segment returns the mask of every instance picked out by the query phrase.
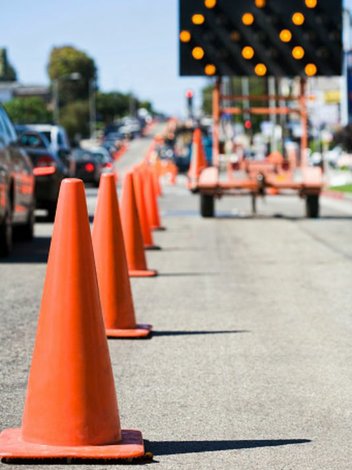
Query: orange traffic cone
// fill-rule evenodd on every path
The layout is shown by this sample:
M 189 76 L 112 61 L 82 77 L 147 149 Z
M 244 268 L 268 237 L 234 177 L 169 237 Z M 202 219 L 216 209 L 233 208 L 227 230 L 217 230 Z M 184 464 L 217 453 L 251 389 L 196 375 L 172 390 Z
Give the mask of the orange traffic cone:
M 104 173 L 101 177 L 92 235 L 101 303 L 107 336 L 117 338 L 139 338 L 148 336 L 151 331 L 151 325 L 137 325 L 136 322 L 124 243 L 119 209 L 114 175 Z
M 192 180 L 196 180 L 199 178 L 200 174 L 204 168 L 206 168 L 207 164 L 204 150 L 202 142 L 202 133 L 200 128 L 196 128 L 194 132 L 193 137 L 192 151 L 191 162 L 190 167 L 188 173 L 188 177 Z
M 157 197 L 155 193 L 155 188 L 152 171 L 148 168 L 146 168 L 145 173 L 146 178 L 145 179 L 145 185 L 144 187 L 145 191 L 145 195 L 146 205 L 149 223 L 152 230 L 162 231 L 166 229 L 161 224 L 160 215 L 158 205 Z
M 155 192 L 158 197 L 162 196 L 162 188 L 160 182 L 160 171 L 159 166 L 154 165 L 153 168 L 153 176 L 155 188 Z
M 49 257 L 35 345 L 29 379 L 21 429 L 8 429 L 0 434 L 0 457 L 13 459 L 60 458 L 124 459 L 144 455 L 143 440 L 140 431 L 121 431 L 113 376 L 101 309 L 83 182 L 76 179 L 67 179 L 62 182 Z
M 126 174 L 123 186 L 123 189 L 121 205 L 121 213 L 122 223 L 129 273 L 130 277 L 152 277 L 157 275 L 157 271 L 148 269 L 147 267 L 143 243 L 143 238 L 138 213 L 134 187 L 133 174 L 130 172 Z
M 144 245 L 144 249 L 149 250 L 160 250 L 160 247 L 155 245 L 153 239 L 148 217 L 145 198 L 144 183 L 146 173 L 144 168 L 139 167 L 134 169 L 133 174 L 135 195 L 137 204 L 138 213 L 141 225 Z

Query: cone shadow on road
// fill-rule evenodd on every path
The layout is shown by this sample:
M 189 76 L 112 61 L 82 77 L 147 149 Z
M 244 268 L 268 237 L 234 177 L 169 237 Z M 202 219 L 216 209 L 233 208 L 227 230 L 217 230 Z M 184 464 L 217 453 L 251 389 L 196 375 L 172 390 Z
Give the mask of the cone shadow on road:
M 191 336 L 210 335 L 231 334 L 237 334 L 250 333 L 250 331 L 248 330 L 216 330 L 212 331 L 210 330 L 207 330 L 203 331 L 153 331 L 152 336 L 166 337 L 171 336 Z
M 212 452 L 232 450 L 253 449 L 257 448 L 304 444 L 312 441 L 308 439 L 277 439 L 275 440 L 243 440 L 193 441 L 145 441 L 146 450 L 152 452 L 155 456 L 166 455 Z
M 39 237 L 34 238 L 31 242 L 25 242 L 15 243 L 13 251 L 9 257 L 1 259 L 0 264 L 24 264 L 37 263 L 39 264 L 48 262 L 47 261 L 50 245 L 51 237 Z
M 220 275 L 220 273 L 212 272 L 186 272 L 172 273 L 168 273 L 162 272 L 164 273 L 159 273 L 159 277 L 197 277 L 216 276 Z

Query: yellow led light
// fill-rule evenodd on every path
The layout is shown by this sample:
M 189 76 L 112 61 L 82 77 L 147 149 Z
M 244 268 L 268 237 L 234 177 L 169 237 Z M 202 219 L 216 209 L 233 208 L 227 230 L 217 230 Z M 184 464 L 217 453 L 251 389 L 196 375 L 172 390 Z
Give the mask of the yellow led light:
M 255 53 L 253 48 L 250 46 L 245 46 L 242 50 L 242 54 L 243 58 L 247 60 L 251 60 L 254 56 Z
M 305 0 L 306 7 L 308 8 L 312 8 L 312 9 L 317 7 L 318 1 L 316 0 Z
M 306 75 L 309 77 L 315 76 L 317 73 L 317 68 L 315 64 L 310 63 L 306 65 L 305 70 Z
M 215 66 L 216 65 L 211 64 L 207 64 L 204 69 L 205 74 L 209 76 L 215 75 L 217 70 Z
M 296 60 L 300 60 L 304 58 L 305 53 L 304 49 L 300 46 L 295 46 L 292 51 L 292 55 Z
M 191 38 L 191 33 L 189 31 L 185 30 L 184 30 L 180 32 L 180 41 L 184 43 L 186 43 L 190 42 Z
M 251 13 L 244 13 L 242 17 L 242 21 L 244 25 L 249 26 L 253 24 L 254 22 L 254 15 Z
M 193 58 L 197 60 L 201 60 L 204 56 L 204 52 L 203 48 L 199 47 L 195 47 L 194 49 L 193 47 L 192 54 Z
M 215 8 L 215 7 L 217 4 L 217 0 L 205 0 L 204 3 L 206 8 L 210 9 Z
M 291 41 L 292 37 L 292 33 L 288 29 L 284 29 L 280 32 L 280 36 L 279 36 L 281 41 L 287 43 Z
M 257 76 L 265 76 L 267 73 L 267 68 L 264 64 L 260 63 L 255 66 L 255 72 Z
M 255 0 L 255 6 L 258 8 L 264 8 L 266 5 L 266 0 Z
M 192 20 L 193 24 L 197 25 L 201 25 L 205 22 L 205 18 L 204 15 L 200 14 L 195 14 L 192 16 Z
M 295 12 L 292 16 L 292 21 L 296 26 L 300 26 L 304 24 L 305 20 L 305 19 L 304 15 L 300 12 Z

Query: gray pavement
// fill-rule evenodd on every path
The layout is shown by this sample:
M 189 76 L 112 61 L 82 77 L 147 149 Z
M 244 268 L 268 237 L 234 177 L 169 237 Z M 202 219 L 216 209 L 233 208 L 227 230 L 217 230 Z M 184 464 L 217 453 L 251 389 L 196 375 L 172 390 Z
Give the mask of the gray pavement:
M 217 203 L 217 219 L 201 219 L 198 214 L 198 198 L 186 192 L 182 177 L 176 187 L 165 186 L 165 195 L 161 198 L 162 216 L 168 231 L 155 234 L 156 242 L 164 248 L 159 252 L 148 252 L 149 266 L 159 270 L 160 276 L 154 279 L 132 279 L 133 290 L 138 320 L 154 324 L 155 333 L 152 339 L 143 341 L 109 341 L 123 428 L 141 429 L 148 449 L 154 453 L 156 463 L 151 465 L 161 469 L 185 468 L 190 469 L 350 470 L 352 466 L 352 345 L 352 288 L 352 203 L 324 199 L 321 220 L 305 220 L 303 202 L 296 198 L 270 198 L 258 204 L 259 217 L 251 218 L 249 199 L 224 199 Z M 19 426 L 43 282 L 51 225 L 42 222 L 37 225 L 37 237 L 30 252 L 28 244 L 18 245 L 12 257 L 0 265 L 0 365 L 0 428 Z M 140 158 L 149 144 L 147 139 L 133 143 L 119 164 L 124 167 Z M 90 213 L 94 208 L 96 190 L 88 189 Z M 97 464 L 94 468 L 114 468 Z M 9 468 L 24 468 L 13 464 Z

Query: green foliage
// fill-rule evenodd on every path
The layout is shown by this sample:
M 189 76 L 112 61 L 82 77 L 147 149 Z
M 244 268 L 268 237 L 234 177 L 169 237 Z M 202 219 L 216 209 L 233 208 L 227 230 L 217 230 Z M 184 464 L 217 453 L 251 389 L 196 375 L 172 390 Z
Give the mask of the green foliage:
M 64 46 L 62 47 L 54 47 L 50 54 L 48 68 L 48 72 L 51 82 L 58 81 L 60 104 L 64 106 L 72 101 L 88 99 L 89 93 L 89 89 L 91 80 L 96 78 L 97 70 L 94 60 L 84 52 L 71 46 Z M 78 78 L 72 79 L 74 73 Z
M 132 105 L 135 107 L 147 109 L 149 112 L 153 112 L 153 107 L 151 101 L 140 101 L 130 94 L 126 94 L 119 92 L 114 92 L 106 93 L 98 92 L 96 101 L 98 121 L 108 125 L 117 119 L 127 115 L 130 113 Z
M 97 112 L 98 120 L 103 122 L 106 124 L 112 123 L 115 119 L 123 116 L 128 114 L 130 106 L 130 96 L 119 92 L 112 92 L 110 93 L 98 93 L 96 102 L 97 106 Z
M 346 152 L 351 153 L 352 151 L 352 125 L 350 124 L 349 124 L 338 131 L 334 136 L 334 140 L 333 145 L 340 145 Z
M 36 97 L 24 97 L 22 98 L 18 97 L 4 104 L 6 110 L 13 121 L 17 124 L 30 124 L 47 123 L 51 123 L 53 118 L 52 113 L 48 111 L 47 106 L 43 99 Z
M 202 93 L 202 108 L 204 113 L 208 115 L 212 115 L 212 99 L 213 85 L 208 85 L 203 88 Z
M 7 82 L 12 82 L 17 80 L 17 76 L 16 72 L 14 68 L 9 62 L 6 49 L 0 49 L 0 81 Z
M 87 101 L 76 101 L 66 105 L 65 107 L 60 110 L 60 123 L 66 130 L 71 141 L 75 141 L 80 138 L 85 138 L 89 137 L 89 105 Z
M 346 184 L 346 185 L 330 187 L 330 189 L 334 191 L 343 192 L 352 193 L 352 184 Z

